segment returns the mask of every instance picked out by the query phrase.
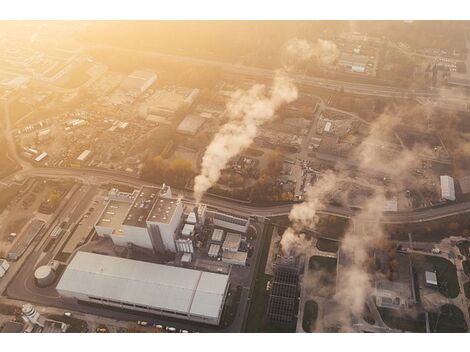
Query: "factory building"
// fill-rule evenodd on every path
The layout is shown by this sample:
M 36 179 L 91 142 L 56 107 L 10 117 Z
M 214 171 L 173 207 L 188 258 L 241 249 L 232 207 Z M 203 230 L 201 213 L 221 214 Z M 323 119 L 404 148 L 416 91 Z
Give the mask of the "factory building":
M 441 175 L 440 177 L 441 191 L 441 195 L 442 199 L 453 201 L 455 201 L 456 197 L 455 196 L 455 189 L 453 177 L 445 175 Z
M 110 237 L 115 245 L 122 246 L 133 245 L 151 250 L 157 253 L 176 252 L 175 240 L 182 222 L 183 214 L 183 207 L 180 201 L 172 197 L 170 188 L 164 185 L 161 190 L 154 187 L 143 186 L 139 191 L 132 194 L 121 193 L 116 190 L 112 190 L 108 203 L 95 227 L 98 235 Z
M 222 262 L 229 264 L 235 265 L 244 266 L 246 265 L 247 257 L 247 252 L 243 252 L 239 251 L 234 252 L 228 251 L 224 251 L 222 257 Z
M 79 251 L 72 260 L 65 271 L 57 286 L 57 290 L 61 296 L 76 299 L 81 301 L 160 315 L 187 320 L 215 325 L 219 325 L 229 285 L 229 275 L 206 272 L 184 268 L 144 262 Z
M 224 231 L 221 229 L 215 228 L 217 229 L 214 229 L 212 234 L 211 239 L 212 242 L 216 242 L 221 243 L 223 240 L 224 235 Z
M 237 252 L 240 246 L 241 242 L 241 235 L 237 233 L 227 233 L 227 234 L 223 243 L 222 248 L 225 251 L 233 252 Z
M 145 92 L 151 85 L 155 83 L 157 79 L 157 75 L 154 72 L 139 70 L 135 71 L 125 78 L 121 85 L 123 88 L 136 91 L 138 94 Z
M 5 259 L 0 259 L 0 278 L 1 278 L 5 275 L 8 270 L 10 265 L 9 264 Z
M 205 118 L 204 118 L 199 115 L 189 114 L 184 118 L 178 126 L 177 128 L 177 132 L 183 134 L 189 135 L 192 136 L 196 135 L 196 134 L 205 121 Z
M 226 229 L 243 233 L 246 233 L 249 227 L 250 221 L 249 217 L 238 215 L 228 213 L 220 211 L 214 211 L 213 214 L 213 225 Z

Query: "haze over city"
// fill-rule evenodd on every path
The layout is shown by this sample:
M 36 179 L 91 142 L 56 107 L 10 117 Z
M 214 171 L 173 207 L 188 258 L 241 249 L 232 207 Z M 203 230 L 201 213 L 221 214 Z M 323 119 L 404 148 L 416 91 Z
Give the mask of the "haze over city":
M 0 190 L 0 332 L 66 333 L 467 333 L 470 325 L 470 21 L 165 21 L 0 21 Z

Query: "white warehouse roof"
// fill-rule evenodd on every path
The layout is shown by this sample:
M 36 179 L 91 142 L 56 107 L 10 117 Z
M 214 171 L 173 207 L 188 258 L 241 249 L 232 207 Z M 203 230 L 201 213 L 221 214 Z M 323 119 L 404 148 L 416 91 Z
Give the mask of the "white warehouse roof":
M 456 199 L 455 196 L 455 192 L 454 181 L 452 177 L 446 175 L 442 175 L 440 176 L 441 190 L 442 198 L 448 200 L 454 201 Z
M 225 292 L 228 285 L 228 275 L 212 273 L 133 260 L 85 252 L 78 252 L 67 267 L 56 289 L 65 296 L 79 297 L 85 295 L 150 307 L 154 308 L 212 319 L 218 319 L 224 303 Z
M 91 150 L 85 150 L 77 157 L 77 161 L 85 161 L 91 153 Z

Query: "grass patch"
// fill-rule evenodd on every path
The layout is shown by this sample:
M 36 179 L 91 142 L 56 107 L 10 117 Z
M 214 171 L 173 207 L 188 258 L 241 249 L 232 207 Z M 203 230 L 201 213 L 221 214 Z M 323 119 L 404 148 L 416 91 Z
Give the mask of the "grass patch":
M 340 242 L 323 238 L 319 238 L 316 245 L 319 250 L 322 251 L 328 252 L 335 253 L 339 250 Z
M 458 248 L 461 254 L 461 255 L 465 256 L 469 256 L 470 253 L 469 252 L 470 241 L 466 240 L 462 240 L 464 241 L 459 241 L 456 245 Z
M 329 272 L 327 273 L 335 274 L 336 272 L 337 261 L 336 258 L 332 258 L 313 255 L 315 256 L 310 257 L 309 262 L 309 269 L 312 270 L 321 270 Z
M 467 299 L 470 299 L 470 281 L 464 284 L 464 289 L 465 295 Z
M 431 332 L 444 333 L 462 333 L 467 332 L 468 328 L 462 311 L 457 307 L 450 304 L 446 304 L 441 307 L 439 313 L 434 313 L 430 314 L 430 326 Z
M 463 268 L 465 274 L 470 277 L 470 264 L 469 260 L 466 260 L 462 262 Z
M 455 265 L 446 259 L 439 257 L 430 256 L 426 256 L 426 260 L 433 265 L 436 271 L 437 275 L 437 279 L 439 286 L 439 291 L 444 295 L 449 298 L 455 298 L 460 294 L 460 289 Z
M 413 254 L 412 257 L 414 264 L 420 271 L 428 270 L 435 271 L 437 276 L 438 288 L 440 293 L 449 298 L 455 298 L 460 294 L 460 289 L 455 265 L 447 259 L 440 257 L 421 254 Z
M 422 333 L 426 332 L 426 324 L 425 317 L 424 313 L 420 314 L 416 317 L 406 316 L 392 309 L 377 307 L 378 310 L 385 324 L 391 328 L 403 331 L 416 332 Z
M 303 319 L 302 324 L 303 330 L 308 333 L 313 331 L 315 328 L 318 312 L 318 305 L 315 301 L 311 300 L 309 300 L 305 303 L 304 308 Z

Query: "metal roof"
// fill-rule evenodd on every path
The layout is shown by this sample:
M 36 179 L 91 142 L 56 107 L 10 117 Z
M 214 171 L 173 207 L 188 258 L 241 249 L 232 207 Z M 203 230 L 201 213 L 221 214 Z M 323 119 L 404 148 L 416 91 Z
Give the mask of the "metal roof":
M 442 198 L 449 200 L 455 200 L 455 190 L 453 178 L 447 175 L 442 175 L 440 176 L 441 190 Z
M 212 273 L 189 269 L 108 256 L 79 251 L 69 264 L 57 286 L 57 290 L 62 294 L 70 295 L 74 293 L 103 298 L 192 315 L 197 315 L 210 318 L 217 318 L 222 308 L 226 288 L 228 284 L 228 275 Z

